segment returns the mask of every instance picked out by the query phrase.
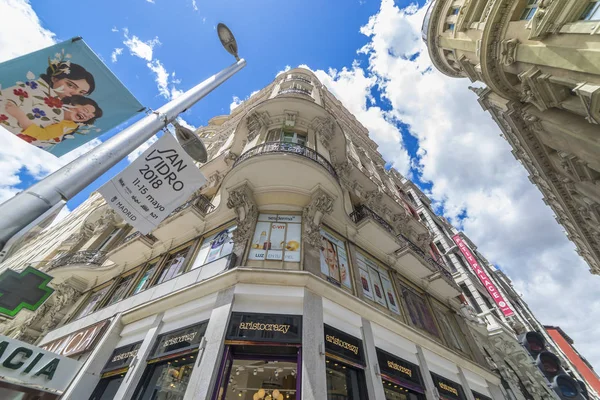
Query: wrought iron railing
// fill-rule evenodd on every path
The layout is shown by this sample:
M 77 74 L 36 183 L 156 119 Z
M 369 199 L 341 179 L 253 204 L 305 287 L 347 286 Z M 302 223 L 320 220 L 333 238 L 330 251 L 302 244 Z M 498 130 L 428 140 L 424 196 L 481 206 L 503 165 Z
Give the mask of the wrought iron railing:
M 290 80 L 296 80 L 300 81 L 305 82 L 312 85 L 312 81 L 309 79 L 305 77 L 298 75 L 292 75 L 287 78 L 288 82 Z
M 293 143 L 281 142 L 266 142 L 254 147 L 241 155 L 235 162 L 233 167 L 235 167 L 244 161 L 255 156 L 259 155 L 277 153 L 287 153 L 292 154 L 310 159 L 317 163 L 327 170 L 337 181 L 339 179 L 334 168 L 327 159 L 326 159 L 314 150 L 303 145 Z
M 193 205 L 197 207 L 201 213 L 205 215 L 209 213 L 214 209 L 214 205 L 212 204 L 210 199 L 203 195 L 198 195 L 175 209 L 169 216 L 169 217 L 176 214 L 185 209 Z
M 408 238 L 402 234 L 401 233 L 397 235 L 397 236 L 400 242 L 405 246 L 400 249 L 403 249 L 407 247 L 409 248 L 420 256 L 425 259 L 426 257 L 424 251 L 415 244 Z
M 297 88 L 293 88 L 281 89 L 278 94 L 280 95 L 285 94 L 300 94 L 309 96 L 313 95 L 311 91 L 306 89 L 295 87 Z
M 107 251 L 95 250 L 89 250 L 87 251 L 81 251 L 67 254 L 62 256 L 57 259 L 52 261 L 48 269 L 49 270 L 68 265 L 79 264 L 84 264 L 88 265 L 99 266 L 103 264 L 106 259 Z
M 395 235 L 395 232 L 392 226 L 375 212 L 366 206 L 362 205 L 358 205 L 355 209 L 350 215 L 350 217 L 355 223 L 359 223 L 361 221 L 366 218 L 371 218 L 387 231 L 393 235 Z
M 144 237 L 148 240 L 153 243 L 157 241 L 158 239 L 151 234 L 143 235 L 141 232 L 137 231 L 127 236 L 121 243 L 121 245 L 125 244 L 139 237 Z

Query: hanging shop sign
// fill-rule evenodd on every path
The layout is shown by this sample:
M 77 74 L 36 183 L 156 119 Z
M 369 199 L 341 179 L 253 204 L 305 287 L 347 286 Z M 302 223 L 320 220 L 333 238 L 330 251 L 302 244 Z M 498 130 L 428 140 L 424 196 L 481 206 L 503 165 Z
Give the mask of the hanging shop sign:
M 208 320 L 200 323 L 160 335 L 158 338 L 150 358 L 155 358 L 164 356 L 169 354 L 178 353 L 190 350 L 196 349 L 199 345 L 206 331 Z
M 239 313 L 233 312 L 231 318 L 226 339 L 231 340 L 271 342 L 290 343 L 302 343 L 302 316 L 298 315 L 270 314 L 248 313 Z
M 60 356 L 27 343 L 0 335 L 0 380 L 19 385 L 60 394 L 66 389 L 81 367 L 82 363 L 75 360 Z
M 99 189 L 106 202 L 128 223 L 143 234 L 149 233 L 161 222 L 170 215 L 173 210 L 182 204 L 198 189 L 205 183 L 206 179 L 199 170 L 192 159 L 183 149 L 174 137 L 170 133 L 166 133 L 127 167 Z
M 55 291 L 47 284 L 54 278 L 46 273 L 29 266 L 20 272 L 16 272 L 11 269 L 6 269 L 0 276 L 0 313 L 10 317 L 14 317 L 24 308 L 35 312 L 48 298 Z
M 326 325 L 324 326 L 325 338 L 325 348 L 327 352 L 356 364 L 363 366 L 365 365 L 362 341 L 356 338 L 330 326 Z
M 466 398 L 462 388 L 459 384 L 433 373 L 431 374 L 434 384 L 438 391 L 442 399 L 455 400 L 465 400 Z
M 376 350 L 377 357 L 381 372 L 388 377 L 397 381 L 409 383 L 409 388 L 414 389 L 418 388 L 422 392 L 422 384 L 419 366 L 394 356 L 378 348 Z
M 506 302 L 495 285 L 492 282 L 486 272 L 477 260 L 463 239 L 457 234 L 452 237 L 453 241 L 455 242 L 473 270 L 489 293 L 497 305 L 506 317 L 512 316 L 514 312 Z
M 133 360 L 137 355 L 138 351 L 141 346 L 142 342 L 139 342 L 120 347 L 114 350 L 107 363 L 102 371 L 103 372 L 111 371 L 119 369 L 128 368 Z
M 83 353 L 94 348 L 98 340 L 103 334 L 110 321 L 111 320 L 105 320 L 75 332 L 69 335 L 45 344 L 41 348 L 48 351 L 67 357 Z
M 144 109 L 137 100 L 87 45 L 79 38 L 74 38 L 0 64 L 0 127 L 32 145 L 45 150 L 57 156 L 61 156 L 98 137 Z
M 472 390 L 473 397 L 474 395 L 474 400 L 491 400 L 493 399 L 489 397 L 481 394 L 477 392 L 473 391 Z

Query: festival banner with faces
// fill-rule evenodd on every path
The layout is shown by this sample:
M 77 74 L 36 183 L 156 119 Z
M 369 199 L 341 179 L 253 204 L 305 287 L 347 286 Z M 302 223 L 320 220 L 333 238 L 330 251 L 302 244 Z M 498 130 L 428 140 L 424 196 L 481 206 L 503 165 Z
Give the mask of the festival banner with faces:
M 372 259 L 357 251 L 357 262 L 361 279 L 361 283 L 363 288 L 363 294 L 368 298 L 374 301 L 400 315 L 397 298 L 394 291 L 389 275 L 386 269 L 382 267 Z
M 348 288 L 352 288 L 349 266 L 345 243 L 326 231 L 322 229 L 320 231 L 321 236 L 320 259 L 321 272 L 335 283 L 342 284 Z
M 249 256 L 249 260 L 282 260 L 288 262 L 300 262 L 301 246 L 301 215 L 267 214 L 260 214 L 257 222 Z

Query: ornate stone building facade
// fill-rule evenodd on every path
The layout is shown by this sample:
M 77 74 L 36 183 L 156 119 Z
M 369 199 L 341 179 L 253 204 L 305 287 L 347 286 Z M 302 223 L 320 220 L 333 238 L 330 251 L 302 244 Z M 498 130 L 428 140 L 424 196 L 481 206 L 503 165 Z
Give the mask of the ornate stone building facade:
M 0 266 L 19 270 L 31 263 L 52 275 L 58 292 L 43 310 L 22 313 L 15 320 L 2 322 L 2 333 L 82 361 L 83 367 L 62 398 L 67 399 L 146 399 L 153 390 L 167 398 L 220 400 L 291 399 L 321 400 L 326 398 L 403 400 L 550 399 L 555 398 L 516 342 L 515 321 L 483 315 L 473 310 L 453 275 L 455 260 L 449 260 L 420 213 L 428 199 L 396 170 L 389 170 L 366 130 L 309 70 L 295 69 L 284 74 L 227 115 L 215 117 L 196 132 L 206 143 L 210 160 L 199 167 L 208 181 L 190 200 L 178 208 L 149 235 L 141 235 L 120 222 L 96 194 L 63 220 L 17 251 Z
M 593 273 L 600 274 L 600 143 L 597 138 L 600 133 L 600 35 L 600 13 L 598 1 L 548 0 L 439 0 L 432 3 L 424 21 L 423 32 L 433 64 L 441 72 L 452 77 L 463 77 L 485 83 L 486 87 L 471 88 L 478 95 L 481 106 L 490 113 L 503 132 L 503 136 L 513 148 L 513 154 L 529 172 L 531 181 L 543 192 L 545 201 L 551 208 Z

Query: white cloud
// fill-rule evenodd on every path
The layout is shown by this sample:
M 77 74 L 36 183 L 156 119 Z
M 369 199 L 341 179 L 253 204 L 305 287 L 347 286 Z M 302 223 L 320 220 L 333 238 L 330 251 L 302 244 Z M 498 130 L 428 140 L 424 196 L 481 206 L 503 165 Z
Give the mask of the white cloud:
M 425 45 L 420 38 L 420 29 L 426 7 L 418 8 L 415 4 L 401 10 L 392 0 L 383 0 L 380 9 L 360 31 L 370 39 L 360 52 L 368 57 L 366 71 L 355 64 L 340 71 L 315 71 L 319 77 L 370 131 L 370 135 L 378 144 L 386 159 L 394 159 L 392 146 L 398 134 L 385 123 L 396 120 L 408 124 L 410 133 L 418 140 L 417 158 L 413 160 L 421 179 L 432 183 L 431 194 L 436 204 L 443 205 L 444 214 L 455 224 L 461 226 L 491 261 L 498 265 L 510 276 L 528 304 L 542 323 L 561 326 L 575 341 L 577 347 L 592 363 L 600 364 L 600 349 L 595 342 L 600 329 L 600 300 L 597 294 L 598 278 L 590 275 L 584 263 L 553 218 L 552 211 L 544 204 L 540 192 L 528 181 L 526 171 L 511 155 L 509 145 L 499 135 L 500 131 L 488 114 L 481 109 L 474 94 L 467 89 L 469 80 L 448 78 L 432 68 Z M 377 84 L 382 97 L 393 106 L 389 114 L 369 106 L 370 88 Z M 405 152 L 401 144 L 395 144 L 396 151 Z M 408 160 L 403 156 L 396 162 L 400 165 Z M 465 219 L 458 217 L 466 212 Z
M 284 68 L 284 70 L 280 71 L 275 75 L 278 76 L 284 73 L 289 71 L 291 68 L 291 66 L 290 65 L 286 65 Z
M 38 17 L 28 2 L 17 0 L 5 0 L 0 3 L 0 14 L 2 17 L 2 24 L 0 24 L 0 62 L 8 60 L 40 49 L 51 45 L 55 43 L 55 34 L 43 27 Z
M 149 62 L 153 60 L 153 51 L 154 47 L 161 44 L 158 37 L 147 41 L 143 41 L 135 35 L 129 37 L 129 31 L 125 27 L 124 32 L 125 39 L 122 43 L 129 49 L 131 54 L 143 59 Z
M 111 28 L 111 32 L 119 32 L 119 30 L 116 26 L 113 26 L 112 30 Z
M 196 11 L 198 11 L 198 7 L 196 1 L 197 0 L 192 0 L 192 8 Z
M 111 61 L 114 63 L 116 63 L 119 55 L 121 55 L 123 51 L 123 48 L 115 48 L 111 54 Z
M 155 2 L 155 0 L 145 0 L 149 3 L 150 3 L 154 4 Z
M 243 99 L 241 99 L 237 96 L 233 96 L 232 103 L 230 103 L 230 112 L 231 112 L 245 101 L 247 100 L 254 95 L 260 91 L 258 90 L 254 91 L 250 94 L 250 95 Z

